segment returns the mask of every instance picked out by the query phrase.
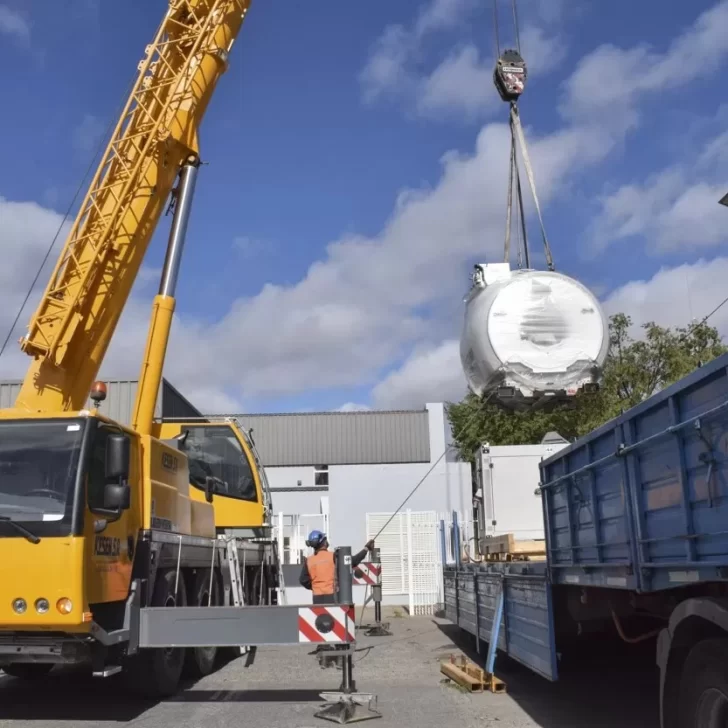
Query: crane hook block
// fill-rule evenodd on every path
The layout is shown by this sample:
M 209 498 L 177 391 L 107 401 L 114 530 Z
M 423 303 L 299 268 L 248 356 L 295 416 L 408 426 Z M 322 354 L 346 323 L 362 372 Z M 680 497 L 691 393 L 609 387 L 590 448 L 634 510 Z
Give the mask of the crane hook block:
M 493 80 L 500 96 L 504 102 L 513 102 L 517 100 L 524 90 L 527 77 L 527 67 L 525 61 L 516 50 L 506 50 L 498 59 L 495 67 Z

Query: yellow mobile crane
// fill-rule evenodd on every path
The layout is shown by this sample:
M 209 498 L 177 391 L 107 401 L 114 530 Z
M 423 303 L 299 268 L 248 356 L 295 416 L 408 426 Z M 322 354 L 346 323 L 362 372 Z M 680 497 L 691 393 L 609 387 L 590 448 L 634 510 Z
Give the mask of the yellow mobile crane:
M 31 677 L 44 674 L 56 664 L 89 663 L 99 677 L 124 671 L 149 694 L 173 693 L 184 670 L 199 676 L 212 671 L 218 649 L 198 640 L 189 648 L 165 649 L 152 646 L 139 624 L 145 609 L 275 603 L 280 568 L 269 528 L 270 495 L 253 442 L 235 421 L 154 422 L 154 411 L 175 304 L 174 294 L 199 162 L 198 129 L 249 7 L 250 0 L 169 0 L 168 10 L 139 67 L 139 74 L 20 348 L 33 358 L 14 407 L 0 412 L 0 667 L 12 676 Z M 99 407 L 106 395 L 104 383 L 94 382 L 154 231 L 170 196 L 174 213 L 159 293 L 155 296 L 131 428 L 111 421 Z M 231 638 L 216 642 L 224 647 L 258 643 Z

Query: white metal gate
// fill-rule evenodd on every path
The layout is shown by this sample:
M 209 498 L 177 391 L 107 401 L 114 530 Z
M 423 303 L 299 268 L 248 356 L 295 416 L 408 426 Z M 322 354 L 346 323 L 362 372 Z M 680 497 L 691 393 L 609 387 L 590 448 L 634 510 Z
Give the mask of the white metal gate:
M 433 614 L 440 600 L 440 580 L 438 528 L 437 512 L 433 511 L 415 512 L 408 510 L 394 515 L 390 513 L 366 513 L 367 538 L 374 538 L 388 520 L 392 519 L 376 540 L 376 545 L 380 549 L 382 565 L 382 595 L 407 595 L 410 615 Z

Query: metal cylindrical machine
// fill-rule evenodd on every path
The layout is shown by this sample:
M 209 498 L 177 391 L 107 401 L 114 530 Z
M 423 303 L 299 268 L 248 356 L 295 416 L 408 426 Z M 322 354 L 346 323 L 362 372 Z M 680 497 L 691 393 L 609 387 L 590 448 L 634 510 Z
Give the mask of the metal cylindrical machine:
M 570 277 L 551 271 L 521 270 L 512 271 L 507 263 L 476 265 L 472 288 L 466 300 L 465 321 L 461 341 L 461 360 L 469 387 L 478 396 L 497 390 L 500 400 L 505 404 L 551 396 L 573 396 L 582 388 L 598 384 L 609 344 L 607 319 L 597 299 L 585 286 Z

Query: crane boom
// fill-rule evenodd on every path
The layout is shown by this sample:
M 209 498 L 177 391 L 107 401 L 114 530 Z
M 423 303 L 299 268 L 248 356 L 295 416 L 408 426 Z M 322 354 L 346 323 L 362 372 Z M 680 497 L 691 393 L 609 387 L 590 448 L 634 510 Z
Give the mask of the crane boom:
M 246 16 L 251 0 L 170 0 L 168 10 L 139 67 L 138 76 L 67 239 L 39 305 L 21 342 L 21 349 L 35 359 L 27 371 L 15 408 L 38 412 L 82 410 L 121 315 L 159 219 L 183 163 L 198 156 L 198 130 L 217 81 L 226 69 L 229 52 Z

